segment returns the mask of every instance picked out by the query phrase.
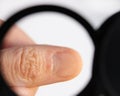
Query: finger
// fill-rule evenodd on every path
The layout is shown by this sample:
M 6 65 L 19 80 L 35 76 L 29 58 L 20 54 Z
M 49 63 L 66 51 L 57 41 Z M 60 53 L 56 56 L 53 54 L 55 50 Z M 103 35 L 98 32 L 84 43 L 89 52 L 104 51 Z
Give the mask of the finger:
M 6 48 L 14 46 L 23 45 L 27 45 L 34 44 L 34 41 L 29 37 L 25 34 L 26 33 L 22 31 L 24 30 L 21 30 L 18 26 L 14 25 L 14 26 L 10 28 L 10 31 L 9 29 L 5 37 L 4 38 L 2 46 L 2 48 Z M 3 23 L 2 19 L 1 21 L 0 19 L 0 25 L 4 24 Z
M 13 26 L 11 30 L 9 30 L 9 31 L 5 38 L 4 39 L 3 43 L 1 47 L 4 48 L 13 47 L 14 46 L 23 45 L 34 44 L 34 41 L 23 32 L 24 31 L 19 28 L 20 27 L 14 26 L 14 29 Z M 15 92 L 20 96 L 34 96 L 38 88 L 36 87 L 31 88 L 21 87 L 11 87 L 14 92 Z M 0 26 L 4 23 L 3 20 L 0 20 Z
M 13 86 L 30 87 L 34 87 L 49 84 L 64 81 L 71 79 L 79 74 L 79 73 L 81 69 L 81 59 L 78 53 L 75 51 L 71 49 L 62 47 L 52 46 L 44 45 L 41 45 L 37 46 L 27 46 L 10 48 L 2 50 L 1 53 L 0 61 L 1 67 L 1 72 L 2 72 L 5 79 L 8 82 L 9 86 Z

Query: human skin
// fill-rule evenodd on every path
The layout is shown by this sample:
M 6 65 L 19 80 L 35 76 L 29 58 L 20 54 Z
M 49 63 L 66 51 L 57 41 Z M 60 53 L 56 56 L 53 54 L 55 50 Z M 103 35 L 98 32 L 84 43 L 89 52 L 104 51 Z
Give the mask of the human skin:
M 9 31 L 5 38 L 4 39 L 2 46 L 2 48 L 0 51 L 0 65 L 1 63 L 0 72 L 2 73 L 3 77 L 11 88 L 12 90 L 18 94 L 18 96 L 34 96 L 36 92 L 38 87 L 41 86 L 54 83 L 66 81 L 71 79 L 75 77 L 80 73 L 82 66 L 82 61 L 80 55 L 74 50 L 69 48 L 57 46 L 47 45 L 36 45 L 34 41 L 24 33 L 21 29 L 14 25 Z M 0 20 L 0 24 L 4 23 L 2 22 L 4 21 Z

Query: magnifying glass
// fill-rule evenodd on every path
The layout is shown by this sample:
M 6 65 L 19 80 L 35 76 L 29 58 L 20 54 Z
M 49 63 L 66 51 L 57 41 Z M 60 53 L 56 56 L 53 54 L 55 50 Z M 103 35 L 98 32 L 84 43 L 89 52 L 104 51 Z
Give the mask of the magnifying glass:
M 2 44 L 2 41 L 7 32 L 13 24 L 22 18 L 26 16 L 34 13 L 43 12 L 56 12 L 67 15 L 68 16 L 72 18 L 76 21 L 86 29 L 93 42 L 93 43 L 95 46 L 95 54 L 93 68 L 93 75 L 91 80 L 87 87 L 78 95 L 76 96 L 85 96 L 89 95 L 94 96 L 99 96 L 103 95 L 104 96 L 104 92 L 106 96 L 107 93 L 107 96 L 113 96 L 112 92 L 108 92 L 110 91 L 108 87 L 106 87 L 108 84 L 108 86 L 112 84 L 110 83 L 111 84 L 106 83 L 108 78 L 106 79 L 102 76 L 106 75 L 104 74 L 106 71 L 105 67 L 100 64 L 104 64 L 103 63 L 108 64 L 107 63 L 103 61 L 107 59 L 106 58 L 105 55 L 102 54 L 102 50 L 106 49 L 104 53 L 107 54 L 106 51 L 108 47 L 108 46 L 104 48 L 104 46 L 108 44 L 109 43 L 104 43 L 104 41 L 109 41 L 109 40 L 104 38 L 108 35 L 105 35 L 110 33 L 105 32 L 106 34 L 104 35 L 104 32 L 100 32 L 101 30 L 104 31 L 104 29 L 102 26 L 98 31 L 98 33 L 94 33 L 96 32 L 86 20 L 81 16 L 75 12 L 66 8 L 60 7 L 61 6 L 49 5 L 42 5 L 38 6 L 35 6 L 21 11 L 11 17 L 4 23 L 0 29 L 1 34 L 0 35 L 0 41 Z M 1 82 L 3 83 L 0 83 L 2 87 L 10 91 L 7 92 L 2 94 L 6 94 L 3 96 L 7 96 L 11 94 L 11 96 L 16 96 L 7 86 L 1 75 Z M 108 63 L 113 65 L 113 63 L 110 62 Z M 100 59 L 104 57 L 105 59 Z M 119 92 L 113 92 L 116 93 L 116 94 Z M 118 96 L 119 95 L 114 95 L 114 96 Z M 113 19 L 111 23 L 114 21 Z M 119 36 L 120 34 L 116 35 Z M 110 51 L 113 50 L 112 48 Z M 112 30 L 111 34 L 113 32 Z M 106 84 L 105 86 L 104 84 L 104 83 Z M 115 55 L 114 58 L 116 57 Z M 112 60 L 114 59 L 109 59 Z M 117 39 L 119 39 L 118 37 Z M 103 62 L 101 63 L 99 62 Z M 111 22 L 111 19 L 110 20 Z M 103 67 L 105 68 L 102 68 Z M 105 75 L 102 75 L 103 74 Z M 113 89 L 114 91 L 114 88 Z
M 77 20 L 78 24 L 80 24 L 78 23 L 80 22 L 84 23 L 79 25 L 81 25 L 83 25 L 87 27 L 88 29 L 86 30 L 91 30 L 91 35 L 95 32 L 92 32 L 93 30 L 91 26 L 80 16 L 76 13 L 69 10 L 65 8 L 54 6 L 49 6 L 51 5 L 47 6 L 49 5 L 45 5 L 43 6 L 32 7 L 32 10 L 33 11 L 30 11 L 31 9 L 28 9 L 24 12 L 23 13 L 26 13 L 24 15 L 27 13 L 25 12 L 30 12 L 35 11 L 34 13 L 37 12 L 36 10 L 37 9 L 39 13 L 40 12 L 44 12 L 44 11 L 48 12 L 52 11 L 50 12 L 56 12 L 60 13 L 64 15 L 66 14 L 66 16 L 71 17 L 73 17 L 71 18 L 75 20 L 75 21 L 80 18 L 80 19 L 79 22 L 78 22 Z M 19 15 L 20 17 L 21 16 L 22 19 L 22 16 L 20 15 L 21 13 L 18 14 L 19 16 L 16 16 L 18 18 L 19 17 L 20 19 Z M 6 20 L 8 21 L 6 22 L 11 22 L 12 19 L 8 19 L 11 21 Z M 9 26 L 8 30 L 10 28 Z M 7 28 L 6 26 L 5 29 Z M 9 23 L 5 23 L 7 24 Z M 10 23 L 12 24 L 14 23 Z M 4 24 L 3 26 L 5 26 Z M 1 28 L 3 28 L 2 26 Z M 77 19 L 74 19 L 75 18 Z

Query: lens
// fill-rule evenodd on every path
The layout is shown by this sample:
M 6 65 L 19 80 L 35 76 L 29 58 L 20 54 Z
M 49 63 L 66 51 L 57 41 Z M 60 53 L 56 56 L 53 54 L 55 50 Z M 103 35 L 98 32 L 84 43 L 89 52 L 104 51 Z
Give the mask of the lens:
M 52 95 L 63 96 L 71 96 L 76 94 L 80 92 L 87 84 L 91 77 L 92 63 L 94 50 L 94 46 L 92 41 L 89 35 L 84 27 L 71 18 L 63 14 L 52 12 L 46 12 L 48 13 L 44 13 L 40 14 L 40 13 L 28 16 L 24 18 L 17 23 L 20 27 L 22 29 L 38 44 L 42 44 L 53 45 L 62 46 L 71 48 L 77 51 L 78 51 L 82 58 L 83 64 L 82 72 L 75 78 L 72 80 L 66 82 L 55 84 L 49 85 L 42 87 L 40 87 L 39 91 L 38 91 L 36 96 L 40 96 L 39 95 L 43 96 L 47 96 L 48 94 L 52 96 Z M 67 91 L 66 89 L 67 87 Z
M 65 82 L 51 85 L 43 86 L 45 87 L 40 87 L 40 91 L 38 91 L 37 95 L 39 96 L 39 94 L 42 96 L 49 95 L 47 94 L 54 96 L 52 95 L 63 96 L 71 96 L 79 93 L 87 84 L 90 78 L 91 78 L 92 62 L 94 50 L 94 45 L 92 41 L 94 41 L 89 37 L 93 34 L 95 34 L 91 32 L 94 32 L 92 28 L 85 20 L 75 13 L 67 9 L 61 7 L 51 6 L 36 6 L 38 7 L 29 8 L 26 10 L 20 12 L 22 13 L 19 13 L 10 18 L 3 26 L 1 29 L 1 34 L 2 32 L 1 39 L 4 35 L 5 37 L 5 32 L 7 32 L 9 28 L 10 27 L 18 20 L 20 21 L 15 24 L 17 25 L 33 39 L 38 44 L 44 44 L 55 45 L 73 48 L 75 50 L 81 55 L 83 62 L 83 66 L 82 71 L 75 79 Z M 39 12 L 39 10 L 42 11 L 42 13 L 38 14 L 39 13 L 29 16 L 28 16 L 22 19 L 21 18 L 27 15 L 37 12 Z M 43 12 L 45 10 L 50 11 L 56 11 L 54 12 Z M 86 29 L 83 28 L 85 27 Z

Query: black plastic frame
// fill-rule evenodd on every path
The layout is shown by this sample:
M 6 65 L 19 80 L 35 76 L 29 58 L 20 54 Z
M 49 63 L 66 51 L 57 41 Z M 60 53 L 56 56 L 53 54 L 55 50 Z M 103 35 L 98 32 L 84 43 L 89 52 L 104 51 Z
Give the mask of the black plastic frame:
M 96 41 L 95 38 L 96 38 L 94 29 L 92 27 L 84 18 L 75 12 L 71 10 L 60 6 L 52 5 L 37 5 L 39 6 L 34 6 L 23 10 L 17 13 L 11 17 L 1 26 L 0 31 L 0 44 L 2 44 L 2 41 L 9 29 L 19 20 L 24 17 L 28 15 L 30 15 L 34 13 L 43 12 L 56 12 L 67 15 L 68 16 L 75 20 L 86 29 L 88 33 L 92 39 L 92 40 L 94 43 L 95 45 Z M 2 79 L 2 74 L 0 77 L 0 92 L 1 92 L 0 94 L 3 94 L 3 96 L 15 96 L 17 95 L 13 93 L 6 84 L 3 78 Z M 4 90 L 6 91 L 4 94 Z

